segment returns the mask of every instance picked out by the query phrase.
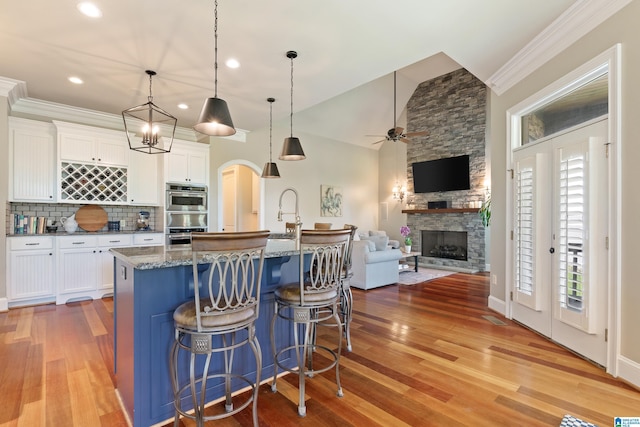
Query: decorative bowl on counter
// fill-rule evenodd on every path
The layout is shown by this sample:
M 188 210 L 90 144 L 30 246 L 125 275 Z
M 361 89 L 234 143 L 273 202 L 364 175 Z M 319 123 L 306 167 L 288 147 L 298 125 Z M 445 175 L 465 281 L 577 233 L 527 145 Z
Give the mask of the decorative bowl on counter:
M 46 232 L 49 233 L 56 233 L 58 229 L 58 226 L 46 226 Z

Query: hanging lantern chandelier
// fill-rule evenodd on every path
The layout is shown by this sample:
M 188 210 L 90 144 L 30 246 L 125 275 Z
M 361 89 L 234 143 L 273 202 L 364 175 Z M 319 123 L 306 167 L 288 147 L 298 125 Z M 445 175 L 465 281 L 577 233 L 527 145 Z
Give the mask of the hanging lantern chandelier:
M 151 70 L 144 71 L 149 77 L 149 91 L 148 102 L 125 110 L 122 113 L 125 130 L 130 149 L 150 154 L 160 154 L 170 152 L 174 137 L 177 123 L 177 119 L 167 112 L 153 103 L 152 86 L 152 79 L 157 73 Z

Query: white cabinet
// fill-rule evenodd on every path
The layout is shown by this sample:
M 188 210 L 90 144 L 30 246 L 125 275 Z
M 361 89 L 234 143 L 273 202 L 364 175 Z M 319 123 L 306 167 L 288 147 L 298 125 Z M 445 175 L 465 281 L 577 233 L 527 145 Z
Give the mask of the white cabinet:
M 79 162 L 87 164 L 94 164 L 114 166 L 128 167 L 129 161 L 129 148 L 127 142 L 126 135 L 124 132 L 54 121 L 57 130 L 59 159 L 62 161 L 68 161 Z
M 97 299 L 112 293 L 114 280 L 113 275 L 113 255 L 108 250 L 114 247 L 127 247 L 133 244 L 132 234 L 106 234 L 104 235 L 87 235 L 63 236 L 57 237 L 58 257 L 58 288 L 56 303 L 63 304 L 74 299 Z
M 209 169 L 209 147 L 208 145 L 184 141 L 174 140 L 171 151 L 166 157 L 166 171 L 165 182 L 185 182 L 203 184 L 208 185 Z
M 127 247 L 132 246 L 132 235 L 128 234 L 107 234 L 98 237 L 98 246 L 97 250 L 99 258 L 98 275 L 98 282 L 97 287 L 99 291 L 102 291 L 102 296 L 113 292 L 114 278 L 113 270 L 114 266 L 114 255 L 108 250 L 117 247 Z
M 7 299 L 10 307 L 22 305 L 49 302 L 55 299 L 55 259 L 53 237 L 30 236 L 28 237 L 7 237 Z
M 56 166 L 55 149 L 55 127 L 49 123 L 40 122 L 13 117 L 9 117 L 9 201 L 18 201 L 51 202 L 55 201 Z
M 58 260 L 57 289 L 56 304 L 63 304 L 72 300 L 89 298 L 96 299 L 100 297 L 97 290 L 98 271 L 99 259 L 97 255 L 97 236 L 72 235 L 56 237 L 58 250 L 57 256 Z
M 128 204 L 128 179 L 129 151 L 125 132 L 55 121 L 57 132 L 57 201 L 62 202 L 74 203 L 117 204 Z
M 156 206 L 160 205 L 160 190 L 162 185 L 159 176 L 159 162 L 162 157 L 167 155 L 146 154 L 136 151 L 131 151 L 129 161 L 128 175 L 129 179 L 128 186 L 128 196 L 129 204 L 140 206 Z

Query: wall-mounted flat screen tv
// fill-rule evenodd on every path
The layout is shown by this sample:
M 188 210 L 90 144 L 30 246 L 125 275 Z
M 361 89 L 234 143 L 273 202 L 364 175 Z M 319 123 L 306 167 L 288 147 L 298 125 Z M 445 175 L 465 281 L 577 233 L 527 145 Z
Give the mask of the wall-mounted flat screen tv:
M 469 162 L 469 154 L 455 157 L 445 158 L 430 161 L 418 162 L 412 164 L 414 188 L 414 193 L 424 193 L 450 191 L 470 189 Z

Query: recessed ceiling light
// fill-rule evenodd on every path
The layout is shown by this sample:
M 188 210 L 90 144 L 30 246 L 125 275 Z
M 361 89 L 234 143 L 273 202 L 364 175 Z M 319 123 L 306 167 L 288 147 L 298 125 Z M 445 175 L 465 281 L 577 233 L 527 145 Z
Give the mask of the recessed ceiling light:
M 82 79 L 78 77 L 74 76 L 72 76 L 67 79 L 72 83 L 77 84 L 82 84 L 84 83 Z
M 235 68 L 239 68 L 240 64 L 239 63 L 236 59 L 231 58 L 226 61 L 226 65 L 230 68 L 235 69 Z
M 99 18 L 102 16 L 102 12 L 95 4 L 88 2 L 82 2 L 77 4 L 77 7 L 80 12 L 86 16 L 93 18 Z
M 188 105 L 184 103 L 180 103 L 179 105 L 178 103 L 178 108 L 183 109 L 188 109 L 189 107 Z

